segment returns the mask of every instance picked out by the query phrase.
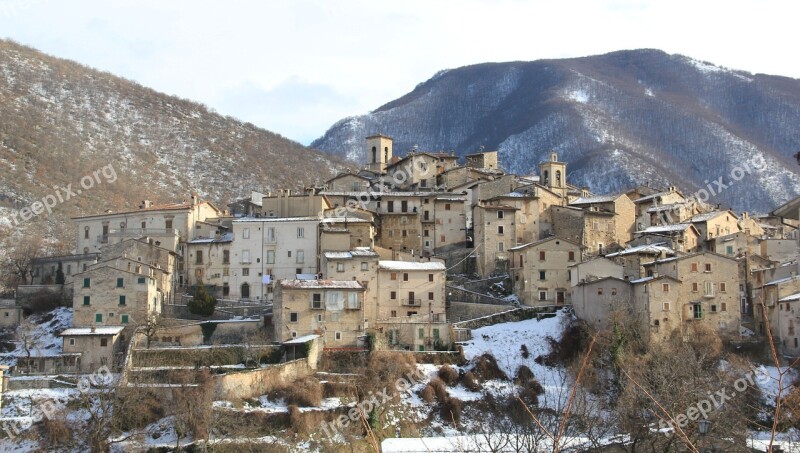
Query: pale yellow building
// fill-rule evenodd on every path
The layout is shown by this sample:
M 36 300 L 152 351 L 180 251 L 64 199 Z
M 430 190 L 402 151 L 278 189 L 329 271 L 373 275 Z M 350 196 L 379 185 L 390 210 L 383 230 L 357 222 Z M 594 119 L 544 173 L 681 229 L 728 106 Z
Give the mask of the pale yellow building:
M 381 260 L 378 266 L 378 291 L 377 320 L 390 320 L 391 318 L 424 316 L 431 320 L 442 322 L 446 322 L 445 295 L 446 268 L 442 262 L 416 262 Z
M 123 326 L 100 326 L 96 327 L 77 327 L 67 329 L 60 333 L 63 343 L 63 355 L 72 359 L 77 372 L 83 373 L 97 373 L 99 368 L 107 366 L 110 371 L 117 371 L 122 364 L 122 359 L 125 353 L 126 343 L 123 333 Z
M 572 291 L 570 266 L 582 262 L 581 248 L 578 244 L 555 236 L 509 249 L 511 256 L 511 273 L 514 286 L 514 292 L 524 304 L 529 306 L 546 305 L 559 305 L 570 304 Z

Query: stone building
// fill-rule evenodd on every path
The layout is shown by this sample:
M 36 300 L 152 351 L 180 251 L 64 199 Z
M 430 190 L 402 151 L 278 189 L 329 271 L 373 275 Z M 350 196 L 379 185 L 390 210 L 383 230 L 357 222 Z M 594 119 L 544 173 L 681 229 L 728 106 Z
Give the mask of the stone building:
M 475 207 L 473 211 L 474 231 L 474 243 L 477 273 L 483 276 L 507 272 L 510 265 L 509 261 L 511 256 L 509 250 L 517 245 L 516 241 L 517 235 L 515 217 L 518 208 L 505 205 L 491 205 L 483 204 Z
M 524 304 L 529 306 L 544 305 L 562 305 L 571 303 L 571 283 L 570 266 L 582 261 L 581 247 L 575 243 L 555 236 L 551 237 L 509 249 L 511 260 L 511 266 L 510 270 L 514 287 L 514 292 Z
M 107 366 L 110 371 L 116 371 L 121 367 L 126 347 L 125 335 L 123 335 L 123 326 L 100 326 L 96 327 L 75 327 L 67 329 L 59 334 L 62 338 L 64 356 L 71 356 L 75 367 L 75 371 L 85 374 L 98 372 L 99 367 Z
M 696 215 L 689 220 L 698 230 L 702 241 L 706 241 L 718 237 L 732 234 L 739 231 L 739 218 L 731 210 L 725 211 L 714 211 Z
M 378 273 L 377 320 L 384 320 L 401 317 L 417 317 L 421 315 L 433 320 L 442 322 L 446 321 L 445 298 L 445 265 L 439 262 L 416 262 L 381 260 L 378 266 Z
M 364 312 L 364 299 L 365 289 L 360 282 L 353 280 L 346 281 L 328 280 L 298 280 L 279 280 L 275 286 L 273 321 L 276 341 L 282 342 L 312 334 L 320 335 L 326 348 L 352 347 L 363 345 L 363 339 L 366 335 Z

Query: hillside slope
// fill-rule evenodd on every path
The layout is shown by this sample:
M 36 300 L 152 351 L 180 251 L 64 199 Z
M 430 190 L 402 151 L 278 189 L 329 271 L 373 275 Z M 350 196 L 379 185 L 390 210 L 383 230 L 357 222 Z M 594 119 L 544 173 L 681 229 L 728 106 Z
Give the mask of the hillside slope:
M 710 201 L 764 213 L 800 191 L 800 168 L 791 156 L 800 149 L 800 80 L 736 71 L 656 50 L 633 50 L 583 58 L 483 64 L 439 72 L 406 95 L 366 115 L 346 118 L 335 124 L 311 146 L 356 161 L 362 161 L 363 137 L 378 132 L 395 137 L 395 154 L 402 154 L 415 145 L 424 150 L 454 150 L 462 156 L 482 147 L 499 150 L 504 168 L 514 173 L 531 174 L 552 148 L 568 163 L 570 182 L 600 192 L 611 192 L 642 183 L 665 186 L 674 184 L 691 194 L 721 177 L 727 188 Z M 747 164 L 752 170 L 732 185 L 732 172 Z M 765 170 L 754 170 L 753 161 Z
M 37 233 L 56 239 L 74 241 L 70 217 L 113 209 L 135 207 L 141 200 L 180 201 L 194 192 L 223 206 L 232 198 L 249 195 L 250 191 L 301 187 L 325 179 L 348 164 L 250 124 L 216 114 L 200 104 L 159 93 L 127 80 L 44 54 L 9 41 L 0 41 L 0 227 L 18 227 L 25 231 L 36 229 Z M 95 177 L 95 186 L 58 204 L 51 215 L 42 214 L 27 222 L 11 218 L 12 210 L 19 210 L 50 194 L 65 197 L 65 191 L 53 187 L 79 189 L 81 178 L 105 167 L 117 178 Z

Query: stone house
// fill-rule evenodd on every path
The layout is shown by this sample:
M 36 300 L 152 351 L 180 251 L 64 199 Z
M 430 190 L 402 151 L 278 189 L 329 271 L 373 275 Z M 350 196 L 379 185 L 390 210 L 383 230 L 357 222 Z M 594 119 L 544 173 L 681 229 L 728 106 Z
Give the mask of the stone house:
M 689 223 L 681 223 L 679 224 L 652 226 L 646 228 L 635 233 L 635 239 L 629 242 L 629 246 L 636 246 L 646 244 L 650 244 L 667 241 L 670 248 L 678 252 L 690 253 L 702 249 L 704 244 L 699 231 L 696 227 Z
M 581 279 L 572 289 L 572 305 L 576 315 L 580 319 L 587 322 L 595 329 L 602 330 L 609 328 L 614 321 L 613 317 L 616 311 L 629 312 L 633 295 L 632 284 L 627 280 L 613 276 L 604 276 L 606 277 Z
M 738 335 L 741 322 L 741 316 L 739 308 L 739 266 L 737 260 L 711 252 L 700 252 L 694 254 L 664 259 L 645 264 L 647 279 L 659 276 L 669 276 L 678 282 L 662 292 L 670 291 L 677 293 L 681 308 L 679 313 L 682 320 L 701 323 L 727 335 Z
M 582 245 L 585 255 L 591 255 L 604 254 L 622 246 L 616 234 L 615 214 L 607 211 L 597 211 L 570 206 L 550 206 L 553 225 L 553 231 L 555 235 Z
M 191 287 L 194 288 L 202 284 L 210 294 L 219 299 L 229 299 L 231 294 L 230 284 L 231 256 L 233 244 L 233 233 L 229 233 L 213 238 L 194 239 L 188 242 L 187 247 L 188 265 Z
M 100 252 L 102 248 L 130 239 L 147 238 L 153 239 L 155 245 L 165 248 L 177 254 L 178 260 L 177 282 L 180 287 L 189 280 L 183 260 L 185 244 L 196 235 L 197 222 L 210 218 L 217 218 L 223 213 L 210 202 L 200 201 L 195 193 L 188 202 L 163 204 L 157 205 L 148 200 L 143 201 L 137 210 L 132 210 L 77 217 L 73 218 L 77 231 L 77 251 L 84 254 Z
M 519 187 L 513 191 L 486 200 L 486 205 L 499 205 L 516 207 L 515 220 L 517 237 L 515 242 L 522 244 L 536 241 L 551 234 L 553 229 L 552 224 L 551 212 L 548 207 L 554 205 L 560 205 L 562 199 L 556 194 L 545 187 L 538 184 Z
M 636 216 L 636 206 L 624 193 L 615 195 L 581 197 L 570 202 L 570 206 L 580 208 L 591 213 L 614 214 L 610 216 L 592 216 L 591 224 L 585 225 L 590 227 L 585 230 L 583 234 L 585 241 L 584 245 L 592 248 L 588 250 L 600 253 L 604 250 L 622 246 L 633 239 L 633 234 L 635 230 Z M 608 233 L 613 233 L 609 242 Z
M 509 249 L 511 256 L 511 270 L 514 292 L 524 304 L 529 306 L 544 305 L 562 305 L 571 303 L 571 266 L 582 261 L 581 248 L 578 244 L 555 236 Z
M 761 308 L 763 302 L 772 336 L 775 338 L 781 336 L 779 315 L 782 307 L 779 301 L 788 298 L 792 299 L 782 303 L 790 304 L 794 302 L 792 298 L 796 293 L 800 292 L 800 277 L 794 272 L 788 276 L 765 282 L 763 285 L 754 285 L 752 300 L 755 306 L 754 313 L 754 321 L 758 335 L 766 335 L 767 322 L 764 318 L 764 314 Z
M 97 372 L 100 367 L 107 366 L 110 371 L 117 371 L 121 365 L 121 360 L 125 353 L 126 344 L 122 326 L 100 326 L 96 327 L 75 327 L 67 329 L 60 333 L 63 343 L 63 351 L 65 356 L 74 356 L 76 371 L 86 374 Z
M 296 279 L 298 275 L 314 275 L 318 273 L 318 255 L 320 218 L 315 216 L 307 217 L 269 217 L 236 219 L 233 223 L 233 239 L 230 256 L 231 263 L 227 276 L 223 268 L 223 283 L 227 277 L 231 299 L 264 302 L 273 300 L 274 280 Z M 197 260 L 198 256 L 189 256 L 189 260 Z
M 506 272 L 509 267 L 510 254 L 509 250 L 517 245 L 516 241 L 517 237 L 515 215 L 518 208 L 504 205 L 478 205 L 473 209 L 474 229 L 474 247 L 476 251 L 476 265 L 478 274 L 485 276 L 493 274 Z
M 363 339 L 366 335 L 364 312 L 364 299 L 365 289 L 359 281 L 351 280 L 344 281 L 330 280 L 279 280 L 275 286 L 273 319 L 276 341 L 282 342 L 312 334 L 320 335 L 326 348 L 354 347 L 363 345 Z
M 156 270 L 144 264 L 130 272 L 102 263 L 76 276 L 73 299 L 73 327 L 82 327 L 122 326 L 126 329 L 123 337 L 130 339 L 133 331 L 136 327 L 144 325 L 151 319 L 156 319 L 160 316 L 166 296 L 158 288 Z
M 623 278 L 633 280 L 641 278 L 645 276 L 645 272 L 643 264 L 655 261 L 655 260 L 668 258 L 676 255 L 673 249 L 669 247 L 667 242 L 655 242 L 657 243 L 639 245 L 628 247 L 615 253 L 607 254 L 606 258 L 612 259 L 623 267 Z
M 616 262 L 606 257 L 597 256 L 569 266 L 570 285 L 574 287 L 583 282 L 588 282 L 607 277 L 615 277 L 613 278 L 628 280 L 628 277 L 624 275 L 624 267 Z
M 378 264 L 380 257 L 374 250 L 363 248 L 358 248 L 348 251 L 327 251 L 323 253 L 321 269 L 322 279 L 342 281 L 349 280 L 358 281 L 365 290 L 364 297 L 364 320 L 365 328 L 372 328 L 377 319 L 378 293 Z
M 329 202 L 325 196 L 315 193 L 314 189 L 309 189 L 301 193 L 295 192 L 288 189 L 281 189 L 276 195 L 268 194 L 262 200 L 262 216 L 272 218 L 311 217 L 321 217 L 326 209 L 332 208 Z
M 498 151 L 489 151 L 487 152 L 482 152 L 469 154 L 465 156 L 465 167 L 488 170 L 499 170 L 498 155 Z
M 739 231 L 739 218 L 730 210 L 724 211 L 714 211 L 696 215 L 689 220 L 698 230 L 702 241 L 706 241 L 718 237 L 732 234 Z
M 467 242 L 467 225 L 466 221 L 467 213 L 467 200 L 465 196 L 456 194 L 441 194 L 431 197 L 423 197 L 422 212 L 422 225 L 423 257 L 447 252 L 456 249 L 466 248 Z M 432 205 L 433 209 L 428 209 Z
M 378 265 L 378 271 L 377 320 L 384 320 L 401 317 L 413 317 L 417 319 L 423 317 L 429 321 L 446 322 L 445 291 L 446 269 L 443 263 L 437 262 L 416 262 L 381 260 Z
M 32 263 L 32 274 L 31 285 L 46 285 L 55 284 L 59 265 L 64 275 L 64 284 L 72 284 L 74 275 L 86 270 L 90 266 L 96 263 L 99 258 L 99 253 L 90 253 L 86 254 L 53 256 L 35 258 Z
M 776 315 L 778 325 L 776 330 L 779 332 L 780 344 L 783 356 L 787 358 L 793 358 L 800 357 L 800 318 L 800 291 L 795 293 L 787 295 L 778 300 L 778 304 L 776 310 Z
M 419 254 L 423 248 L 421 207 L 423 200 L 417 192 L 391 192 L 382 194 L 377 206 L 380 219 L 380 230 L 377 242 L 380 247 L 394 250 L 415 251 Z
M 416 152 L 412 151 L 404 157 L 392 163 L 386 167 L 387 174 L 383 181 L 384 185 L 394 190 L 430 190 L 436 187 L 438 174 L 457 167 L 458 158 L 455 154 L 424 152 Z
M 12 328 L 18 326 L 21 322 L 23 318 L 23 307 L 16 304 L 14 300 L 2 300 L 0 303 L 0 328 Z
M 324 186 L 326 191 L 337 192 L 371 192 L 372 181 L 373 180 L 363 175 L 347 172 L 344 173 L 341 173 L 325 182 Z

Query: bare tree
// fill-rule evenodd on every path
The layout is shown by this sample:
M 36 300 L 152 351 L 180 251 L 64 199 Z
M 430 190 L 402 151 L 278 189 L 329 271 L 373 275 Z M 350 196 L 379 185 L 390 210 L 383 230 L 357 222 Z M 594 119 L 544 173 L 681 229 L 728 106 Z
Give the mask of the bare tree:
M 2 264 L 2 270 L 6 275 L 6 285 L 15 288 L 20 285 L 27 285 L 32 281 L 34 260 L 41 255 L 42 249 L 42 242 L 41 238 L 26 238 L 14 244 Z
M 33 322 L 30 318 L 27 318 L 20 323 L 16 330 L 17 343 L 21 349 L 25 352 L 27 373 L 30 373 L 31 369 L 31 359 L 33 354 L 40 351 L 43 346 L 43 331 L 38 328 L 38 325 Z

